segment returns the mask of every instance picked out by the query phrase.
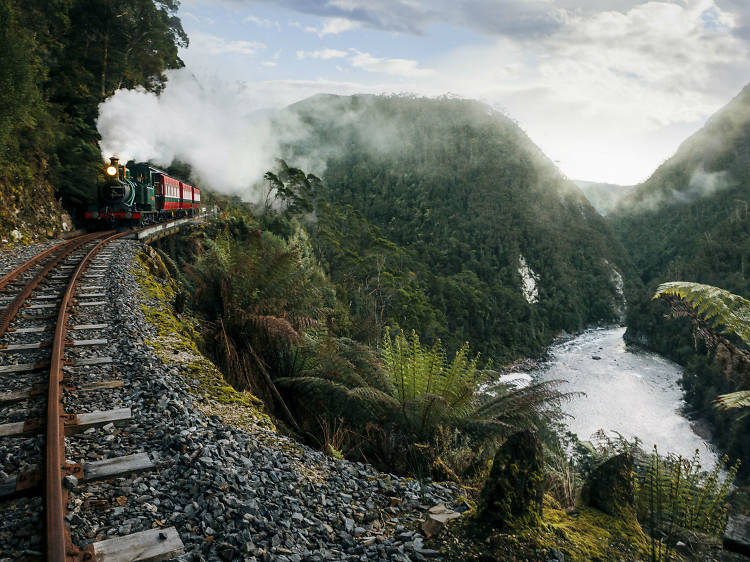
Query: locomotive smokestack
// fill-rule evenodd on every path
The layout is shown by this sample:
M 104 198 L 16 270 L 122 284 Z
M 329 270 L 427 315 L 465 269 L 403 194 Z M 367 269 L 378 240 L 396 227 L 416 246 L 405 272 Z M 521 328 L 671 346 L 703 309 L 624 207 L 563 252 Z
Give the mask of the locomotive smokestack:
M 119 158 L 114 156 L 110 158 L 110 162 L 109 166 L 107 166 L 106 170 L 106 174 L 111 177 L 115 177 L 118 173 L 119 167 Z

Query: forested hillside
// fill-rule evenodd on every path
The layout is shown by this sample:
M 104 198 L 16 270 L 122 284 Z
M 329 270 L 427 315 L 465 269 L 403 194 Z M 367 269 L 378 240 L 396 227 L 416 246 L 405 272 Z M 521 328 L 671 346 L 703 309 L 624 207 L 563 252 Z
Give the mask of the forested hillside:
M 13 229 L 22 229 L 18 236 L 59 229 L 61 225 L 59 198 L 68 210 L 74 213 L 94 188 L 101 172 L 101 156 L 95 122 L 98 114 L 98 105 L 118 88 L 141 86 L 149 90 L 159 90 L 164 84 L 164 70 L 183 65 L 177 55 L 178 46 L 188 42 L 175 13 L 178 3 L 174 0 L 130 0 L 114 3 L 107 0 L 70 0 L 38 1 L 0 0 L 0 142 L 0 232 L 5 238 Z
M 687 319 L 665 320 L 666 305 L 650 301 L 656 287 L 661 282 L 674 280 L 698 282 L 718 286 L 745 297 L 750 296 L 750 225 L 748 218 L 750 199 L 750 86 L 746 86 L 730 103 L 708 120 L 705 126 L 681 145 L 676 154 L 656 170 L 654 174 L 621 203 L 608 218 L 632 257 L 646 286 L 645 290 L 629 309 L 627 338 L 662 353 L 686 366 L 683 382 L 688 403 L 700 415 L 712 420 L 716 429 L 715 440 L 733 456 L 744 458 L 750 457 L 749 423 L 736 413 L 722 413 L 714 408 L 713 401 L 717 394 L 733 391 L 744 384 L 744 376 L 734 372 L 730 361 L 716 360 L 713 351 L 695 343 Z
M 702 129 L 683 143 L 676 154 L 655 171 L 653 175 L 620 203 L 618 207 L 608 218 L 631 256 L 647 288 L 644 298 L 649 296 L 658 282 L 670 280 L 694 281 L 719 286 L 735 293 L 747 295 L 750 291 L 747 269 L 750 256 L 750 231 L 748 227 L 748 206 L 750 202 L 750 85 L 724 108 L 712 117 Z M 650 337 L 657 346 L 659 338 L 666 337 L 662 328 L 650 329 L 655 321 L 659 323 L 656 315 L 647 313 L 652 307 L 641 310 L 635 306 L 628 322 L 632 329 Z
M 430 340 L 439 337 L 455 350 L 464 342 L 500 361 L 538 352 L 563 330 L 572 332 L 594 323 L 616 321 L 623 308 L 622 288 L 630 289 L 635 275 L 621 246 L 578 188 L 563 178 L 557 169 L 511 120 L 480 103 L 463 100 L 376 96 L 315 96 L 288 109 L 310 129 L 305 141 L 286 147 L 289 159 L 322 176 L 328 206 L 319 211 L 315 240 L 329 265 L 331 278 L 348 293 L 360 295 L 353 304 L 355 309 L 370 309 L 375 318 L 416 330 Z
M 750 86 L 748 86 L 724 108 L 712 117 L 703 128 L 684 142 L 674 156 L 657 169 L 651 177 L 623 200 L 611 215 L 611 223 L 629 251 L 645 282 L 666 276 L 675 279 L 690 276 L 707 283 L 719 284 L 735 292 L 746 293 L 745 265 L 750 248 L 747 227 L 747 217 L 750 192 Z

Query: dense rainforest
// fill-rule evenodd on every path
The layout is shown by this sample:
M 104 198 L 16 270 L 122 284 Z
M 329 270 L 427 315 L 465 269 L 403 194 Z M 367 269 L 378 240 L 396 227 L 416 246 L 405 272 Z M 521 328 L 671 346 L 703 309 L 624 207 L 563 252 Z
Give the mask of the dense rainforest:
M 723 412 L 715 408 L 713 402 L 716 395 L 748 387 L 748 373 L 738 372 L 737 366 L 693 336 L 690 322 L 685 318 L 664 320 L 668 306 L 650 301 L 658 284 L 667 281 L 699 282 L 720 287 L 743 296 L 750 295 L 750 279 L 748 268 L 750 257 L 750 226 L 748 220 L 748 206 L 750 202 L 750 86 L 746 86 L 732 101 L 710 118 L 702 129 L 683 142 L 676 154 L 659 167 L 650 178 L 621 200 L 617 208 L 607 217 L 635 263 L 646 289 L 629 307 L 627 338 L 672 358 L 686 367 L 683 379 L 687 402 L 697 415 L 713 421 L 715 441 L 735 458 L 750 459 L 750 421 L 738 411 Z M 743 468 L 743 476 L 750 475 L 749 462 Z
M 513 121 L 477 101 L 360 95 L 348 97 L 316 96 L 286 109 L 308 128 L 305 139 L 285 148 L 289 161 L 310 163 L 308 169 L 324 179 L 321 197 L 327 204 L 316 209 L 316 232 L 333 281 L 353 294 L 353 307 L 408 330 L 417 329 L 429 342 L 440 337 L 450 349 L 458 349 L 467 339 L 477 351 L 500 362 L 540 353 L 555 336 L 597 323 L 618 321 L 625 308 L 626 295 L 637 287 L 637 277 L 625 253 L 609 227 L 572 182 L 568 182 Z
M 633 443 L 605 438 L 584 446 L 559 425 L 561 394 L 555 381 L 527 385 L 497 384 L 497 365 L 540 354 L 555 336 L 600 323 L 619 322 L 628 306 L 631 334 L 645 334 L 650 345 L 666 347 L 668 326 L 645 304 L 656 280 L 685 272 L 743 294 L 747 206 L 740 192 L 747 184 L 747 119 L 747 92 L 732 106 L 671 170 L 659 171 L 606 222 L 512 120 L 475 101 L 394 96 L 314 96 L 279 113 L 279 127 L 289 119 L 305 128 L 305 136 L 284 146 L 277 167 L 265 175 L 268 196 L 263 206 L 205 191 L 207 205 L 217 205 L 219 213 L 181 239 L 171 237 L 158 244 L 177 297 L 172 304 L 232 385 L 252 391 L 286 431 L 331 455 L 369 462 L 385 471 L 462 482 L 473 511 L 452 542 L 457 555 L 469 542 L 477 559 L 490 551 L 499 559 L 537 555 L 554 547 L 578 559 L 644 558 L 653 553 L 689 540 L 682 532 L 720 534 L 726 517 L 726 488 L 716 486 L 718 470 L 706 476 L 690 461 L 641 454 Z M 177 51 L 189 42 L 177 16 L 177 0 L 0 0 L 0 231 L 25 242 L 56 229 L 66 208 L 73 216 L 100 182 L 101 158 L 95 124 L 99 104 L 118 89 L 141 87 L 157 93 L 165 86 L 165 71 L 183 66 Z M 718 392 L 717 382 L 696 369 L 688 371 L 686 387 L 695 404 Z M 683 357 L 711 370 L 715 364 L 691 351 Z M 171 172 L 189 179 L 190 167 L 174 162 Z M 654 513 L 654 497 L 672 507 Z M 705 185 L 716 193 L 695 203 Z M 659 228 L 670 219 L 677 235 Z M 694 349 L 682 340 L 673 350 Z M 616 233 L 635 257 L 635 267 Z M 648 207 L 655 192 L 663 200 Z M 643 240 L 639 230 L 653 228 Z
M 165 82 L 164 70 L 183 66 L 176 52 L 189 41 L 176 14 L 177 0 L 132 0 L 113 2 L 109 0 L 0 0 L 0 108 L 0 196 L 4 204 L 0 207 L 0 230 L 7 233 L 15 228 L 16 237 L 29 239 L 37 233 L 58 230 L 63 207 L 74 215 L 94 192 L 101 173 L 101 155 L 96 127 L 98 105 L 119 88 L 141 87 L 158 92 Z

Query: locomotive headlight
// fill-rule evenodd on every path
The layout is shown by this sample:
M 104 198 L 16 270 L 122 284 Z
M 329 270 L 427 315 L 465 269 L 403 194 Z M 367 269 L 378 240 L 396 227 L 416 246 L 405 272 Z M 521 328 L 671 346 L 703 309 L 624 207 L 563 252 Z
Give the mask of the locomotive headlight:
M 108 176 L 112 176 L 112 177 L 117 175 L 117 167 L 113 165 L 111 165 L 106 168 L 106 173 Z

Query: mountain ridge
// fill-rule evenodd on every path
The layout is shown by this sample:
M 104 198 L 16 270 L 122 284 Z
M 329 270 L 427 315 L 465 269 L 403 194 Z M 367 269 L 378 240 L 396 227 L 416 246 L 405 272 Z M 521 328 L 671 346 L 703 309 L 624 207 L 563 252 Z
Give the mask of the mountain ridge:
M 444 318 L 439 328 L 426 318 L 401 327 L 422 329 L 428 338 L 441 337 L 454 347 L 467 339 L 478 349 L 500 360 L 510 360 L 525 354 L 537 355 L 561 331 L 571 332 L 599 322 L 617 322 L 621 315 L 624 296 L 618 293 L 618 278 L 631 290 L 635 279 L 634 271 L 612 231 L 574 183 L 565 179 L 554 164 L 511 119 L 476 101 L 441 98 L 435 99 L 397 96 L 345 96 L 319 95 L 290 106 L 288 111 L 309 130 L 306 140 L 285 146 L 284 159 L 322 176 L 328 202 L 350 207 L 411 255 L 418 279 L 403 291 L 415 290 L 435 318 Z M 530 303 L 524 296 L 524 278 L 537 276 L 538 302 Z

